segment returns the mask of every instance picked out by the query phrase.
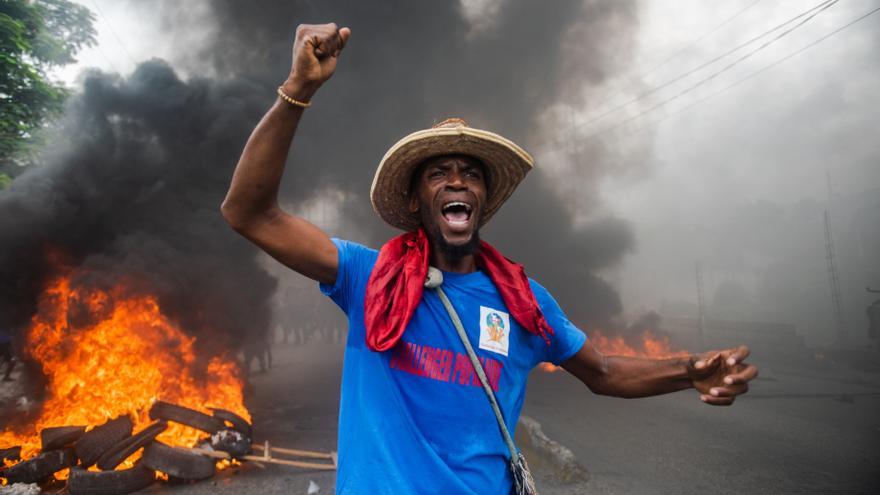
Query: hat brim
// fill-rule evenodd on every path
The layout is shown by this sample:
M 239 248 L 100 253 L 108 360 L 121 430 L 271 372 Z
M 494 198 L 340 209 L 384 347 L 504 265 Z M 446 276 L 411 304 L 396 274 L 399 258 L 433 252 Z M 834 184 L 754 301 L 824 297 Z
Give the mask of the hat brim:
M 495 133 L 463 126 L 456 127 L 434 128 L 415 132 L 403 138 L 390 148 L 381 161 L 373 180 L 370 194 L 373 208 L 383 220 L 393 226 L 406 231 L 416 230 L 421 224 L 419 214 L 409 211 L 411 177 L 418 166 L 427 159 L 443 155 L 464 155 L 476 158 L 484 164 L 490 177 L 487 203 L 477 226 L 483 226 L 510 196 L 525 176 L 534 166 L 534 159 L 515 143 Z

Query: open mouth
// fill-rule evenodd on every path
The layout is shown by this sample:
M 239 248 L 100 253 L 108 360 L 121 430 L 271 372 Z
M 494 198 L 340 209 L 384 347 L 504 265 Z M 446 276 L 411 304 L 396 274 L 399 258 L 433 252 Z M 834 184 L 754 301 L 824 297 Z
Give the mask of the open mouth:
M 455 227 L 463 227 L 467 225 L 471 217 L 472 209 L 471 205 L 459 201 L 455 201 L 444 204 L 441 210 L 442 215 L 446 222 Z

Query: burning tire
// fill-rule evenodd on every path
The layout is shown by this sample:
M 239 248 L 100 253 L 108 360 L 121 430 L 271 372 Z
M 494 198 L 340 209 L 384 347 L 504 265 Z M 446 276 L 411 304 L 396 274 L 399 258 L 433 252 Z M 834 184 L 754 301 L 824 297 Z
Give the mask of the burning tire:
M 182 449 L 172 447 L 157 441 L 155 441 L 146 447 L 141 463 L 149 468 L 183 480 L 197 481 L 211 477 L 215 471 L 215 463 L 211 458 Z
M 76 454 L 79 458 L 82 466 L 87 468 L 92 465 L 106 452 L 111 449 L 122 441 L 131 436 L 133 425 L 129 416 L 126 415 L 112 420 L 85 433 L 75 444 Z
M 40 432 L 41 442 L 41 450 L 44 452 L 59 449 L 67 446 L 75 442 L 85 434 L 86 426 L 63 426 L 61 427 L 53 427 L 45 428 Z
M 77 466 L 71 469 L 67 487 L 69 495 L 118 495 L 130 493 L 146 488 L 155 481 L 155 472 L 137 463 L 133 468 L 117 471 L 88 471 Z
M 35 483 L 49 477 L 56 472 L 76 464 L 76 456 L 73 449 L 64 449 L 62 450 L 56 450 L 43 453 L 33 458 L 19 463 L 0 471 L 0 477 L 5 478 L 8 483 Z
M 213 434 L 220 430 L 226 428 L 223 420 L 208 415 L 195 410 L 161 401 L 156 401 L 151 408 L 149 412 L 150 418 L 156 420 L 160 419 L 179 423 Z
M 7 460 L 14 461 L 20 460 L 21 446 L 16 446 L 10 448 L 0 449 L 0 462 Z
M 109 471 L 114 469 L 127 458 L 136 451 L 150 443 L 161 433 L 168 427 L 166 421 L 158 421 L 143 429 L 138 433 L 124 440 L 106 452 L 98 459 L 97 464 L 98 468 L 104 471 Z
M 240 416 L 228 410 L 216 408 L 211 408 L 214 417 L 231 424 L 233 429 L 239 431 L 247 437 L 252 439 L 252 425 Z

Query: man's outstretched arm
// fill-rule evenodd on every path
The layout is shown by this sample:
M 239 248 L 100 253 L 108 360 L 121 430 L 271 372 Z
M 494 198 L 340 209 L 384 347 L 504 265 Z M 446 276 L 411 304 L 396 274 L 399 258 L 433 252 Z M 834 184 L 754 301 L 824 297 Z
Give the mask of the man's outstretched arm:
M 335 283 L 338 265 L 336 247 L 325 233 L 304 219 L 287 214 L 279 207 L 277 195 L 285 164 L 296 129 L 304 108 L 283 101 L 279 98 L 253 131 L 237 164 L 229 190 L 221 208 L 224 217 L 231 226 L 276 259 L 305 276 L 324 283 Z M 288 96 L 301 102 L 308 102 L 323 83 L 333 75 L 339 55 L 350 35 L 349 28 L 338 29 L 335 24 L 319 25 L 300 25 L 297 29 L 290 75 L 282 86 L 282 91 Z
M 644 397 L 668 393 L 694 387 L 701 393 L 700 399 L 711 405 L 731 405 L 737 396 L 748 391 L 748 382 L 757 376 L 757 368 L 743 362 L 750 352 L 745 346 L 733 349 L 709 352 L 687 357 L 660 359 L 602 355 L 588 340 L 576 354 L 561 366 L 579 379 L 597 394 L 628 398 Z

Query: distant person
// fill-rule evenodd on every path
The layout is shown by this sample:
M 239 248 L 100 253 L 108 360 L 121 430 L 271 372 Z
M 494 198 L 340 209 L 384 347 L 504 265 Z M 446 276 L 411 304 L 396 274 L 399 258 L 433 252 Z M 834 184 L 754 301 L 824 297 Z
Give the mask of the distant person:
M 293 326 L 288 324 L 281 325 L 282 335 L 282 344 L 286 344 L 290 343 L 290 335 L 294 333 L 294 339 L 293 343 L 296 344 L 296 331 Z
M 6 371 L 2 380 L 7 382 L 12 381 L 11 375 L 15 365 L 15 358 L 13 352 L 13 345 L 12 337 L 8 334 L 0 330 L 0 367 L 4 364 L 6 365 Z
M 346 240 L 332 239 L 306 220 L 281 210 L 277 195 L 290 146 L 302 114 L 319 87 L 331 77 L 351 31 L 330 24 L 298 26 L 290 75 L 278 90 L 279 98 L 252 133 L 238 164 L 222 212 L 231 226 L 288 267 L 319 282 L 321 288 L 349 317 L 349 331 L 344 358 L 339 423 L 337 493 L 391 493 L 508 494 L 515 484 L 510 464 L 520 457 L 502 437 L 500 424 L 513 432 L 524 401 L 527 375 L 539 363 L 548 361 L 562 366 L 596 393 L 620 397 L 645 397 L 696 387 L 703 403 L 729 406 L 757 374 L 756 368 L 743 362 L 750 352 L 746 346 L 681 358 L 653 359 L 602 355 L 564 313 L 549 292 L 480 238 L 478 234 L 533 166 L 533 159 L 516 144 L 494 133 L 469 127 L 462 119 L 451 119 L 403 138 L 382 159 L 370 189 L 373 208 L 385 222 L 406 232 L 376 250 Z M 424 289 L 430 264 L 442 271 L 442 285 L 486 374 L 501 414 L 494 414 L 451 318 L 437 291 Z M 301 170 L 292 170 L 291 178 L 305 188 L 318 185 Z M 340 147 L 349 145 L 337 126 L 326 127 Z M 442 74 L 466 81 L 469 74 Z M 369 70 L 387 70 L 376 63 Z
M 258 361 L 260 373 L 266 373 L 272 366 L 272 360 L 271 347 L 268 336 L 263 338 L 257 338 L 245 344 L 243 350 L 244 366 L 245 376 L 250 375 L 251 365 L 254 360 Z
M 866 310 L 869 323 L 868 334 L 869 339 L 876 344 L 880 344 L 880 298 L 868 306 Z M 876 294 L 880 294 L 880 290 L 866 288 L 867 292 Z

